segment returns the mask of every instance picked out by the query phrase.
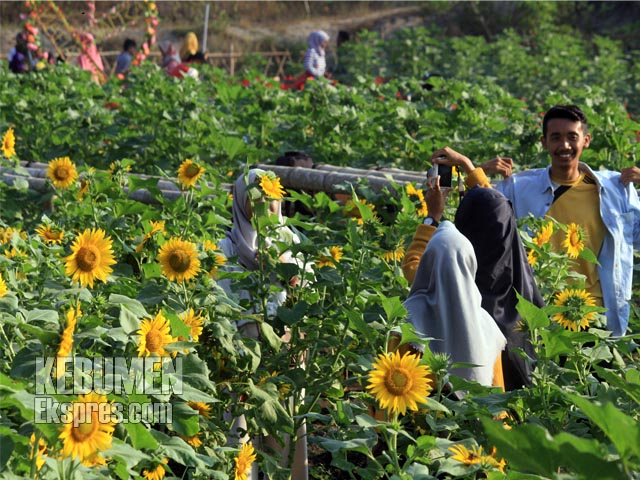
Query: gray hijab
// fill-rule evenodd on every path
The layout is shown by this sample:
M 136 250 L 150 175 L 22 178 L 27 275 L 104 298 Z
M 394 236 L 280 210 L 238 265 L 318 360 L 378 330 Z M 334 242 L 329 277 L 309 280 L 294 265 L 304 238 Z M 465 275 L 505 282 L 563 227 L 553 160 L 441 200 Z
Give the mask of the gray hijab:
M 248 197 L 247 187 L 257 181 L 258 177 L 266 173 L 263 169 L 252 169 L 237 179 L 234 186 L 232 207 L 233 227 L 227 234 L 237 248 L 239 263 L 249 270 L 256 270 L 258 266 L 256 256 L 258 245 L 257 233 L 252 224 L 246 209 L 246 204 Z M 278 240 L 290 244 L 296 244 L 300 242 L 299 238 L 292 230 L 285 226 L 285 222 L 281 212 L 281 207 L 279 203 L 277 214 L 280 226 L 277 230 Z M 273 242 L 273 238 L 266 238 L 265 243 L 269 247 Z M 286 251 L 283 260 L 288 262 L 290 255 Z
M 417 332 L 432 338 L 429 347 L 433 352 L 449 354 L 453 363 L 470 363 L 477 367 L 461 367 L 453 369 L 451 373 L 463 378 L 488 386 L 492 385 L 494 363 L 506 343 L 506 339 L 492 318 L 481 306 L 481 297 L 475 282 L 477 263 L 472 245 L 456 228 L 451 222 L 443 221 L 429 242 L 420 262 L 413 285 L 408 298 L 404 304 L 408 312 L 408 319 Z

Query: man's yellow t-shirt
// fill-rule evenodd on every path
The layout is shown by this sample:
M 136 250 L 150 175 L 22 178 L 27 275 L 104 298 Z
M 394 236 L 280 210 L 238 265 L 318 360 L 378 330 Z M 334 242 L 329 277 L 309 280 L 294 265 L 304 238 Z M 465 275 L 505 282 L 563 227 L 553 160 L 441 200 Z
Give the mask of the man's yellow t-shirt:
M 592 251 L 597 257 L 602 246 L 606 230 L 600 214 L 600 203 L 598 186 L 591 177 L 581 174 L 577 180 L 567 182 L 551 177 L 552 182 L 559 185 L 565 185 L 571 187 L 556 199 L 546 214 L 561 223 L 566 224 L 574 223 L 579 225 L 584 233 L 584 246 Z M 595 297 L 598 304 L 602 306 L 602 293 L 596 264 L 577 258 L 574 270 L 586 276 L 585 285 L 586 291 Z M 566 235 L 561 229 L 553 235 L 550 241 L 554 250 L 560 252 L 566 249 L 561 245 Z

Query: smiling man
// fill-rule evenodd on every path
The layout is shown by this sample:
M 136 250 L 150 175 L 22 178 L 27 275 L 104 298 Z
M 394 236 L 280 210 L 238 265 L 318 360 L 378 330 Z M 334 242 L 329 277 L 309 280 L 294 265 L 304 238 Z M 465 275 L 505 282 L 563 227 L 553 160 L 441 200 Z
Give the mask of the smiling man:
M 542 145 L 549 153 L 552 162 L 548 167 L 528 170 L 510 176 L 496 186 L 512 203 L 517 219 L 531 214 L 539 218 L 549 216 L 566 225 L 573 223 L 579 226 L 582 232 L 576 232 L 580 241 L 597 255 L 599 266 L 577 258 L 575 270 L 586 276 L 585 287 L 607 311 L 607 326 L 616 336 L 625 335 L 628 326 L 633 270 L 633 250 L 640 248 L 640 203 L 635 186 L 617 172 L 604 170 L 594 171 L 579 159 L 583 151 L 591 142 L 586 116 L 579 107 L 572 105 L 556 105 L 548 111 L 543 120 Z M 458 166 L 467 172 L 467 186 L 491 186 L 482 168 L 475 168 L 467 157 L 446 147 L 433 153 L 432 162 Z M 496 158 L 484 165 L 495 170 L 505 166 L 511 167 L 512 161 L 507 158 Z M 564 236 L 563 231 L 551 241 L 560 248 Z

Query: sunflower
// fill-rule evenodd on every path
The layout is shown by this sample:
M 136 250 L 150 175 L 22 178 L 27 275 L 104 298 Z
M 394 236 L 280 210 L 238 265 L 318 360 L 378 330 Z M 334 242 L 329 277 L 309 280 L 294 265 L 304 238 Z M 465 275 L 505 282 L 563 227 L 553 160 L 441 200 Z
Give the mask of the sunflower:
M 416 213 L 420 216 L 425 217 L 428 215 L 428 209 L 425 201 L 423 189 L 416 189 L 413 184 L 409 183 L 406 187 L 406 192 L 408 196 L 412 196 L 416 197 L 421 205 L 416 209 Z
M 60 229 L 55 229 L 48 225 L 42 224 L 35 230 L 45 243 L 52 244 L 61 244 L 64 237 L 64 231 Z
M 570 223 L 567 228 L 566 236 L 562 243 L 562 246 L 565 247 L 570 258 L 577 258 L 584 248 L 584 234 L 582 228 L 578 225 L 574 223 Z
M 78 177 L 76 166 L 71 161 L 69 157 L 61 157 L 50 161 L 48 165 L 47 176 L 53 183 L 56 188 L 66 189 L 67 188 L 74 184 Z
M 33 432 L 30 437 L 30 441 L 29 443 L 31 451 L 29 458 L 33 461 L 35 456 L 36 467 L 37 471 L 40 471 L 45 462 L 44 456 L 47 452 L 47 445 L 45 440 L 41 436 L 38 440 L 38 444 L 36 448 L 36 436 Z
M 270 198 L 275 199 L 280 199 L 284 197 L 286 192 L 284 190 L 278 177 L 270 173 L 267 173 L 260 175 L 260 186 L 265 195 Z
M 214 242 L 208 239 L 205 239 L 203 243 L 203 249 L 207 251 L 215 251 L 219 250 L 219 249 L 218 245 Z
M 252 463 L 256 460 L 256 456 L 255 451 L 253 447 L 250 443 L 246 443 L 242 445 L 242 446 L 238 455 L 235 460 L 235 480 L 247 480 L 252 467 Z
M 203 330 L 203 318 L 195 314 L 193 309 L 189 309 L 189 310 L 179 315 L 179 317 L 186 325 L 190 327 L 190 335 L 193 341 L 197 342 Z
M 207 404 L 203 402 L 190 401 L 186 403 L 188 404 L 188 406 L 192 408 L 194 410 L 198 411 L 199 415 L 203 416 L 205 418 L 209 419 L 210 417 L 211 411 L 211 407 Z
M 561 325 L 566 329 L 576 332 L 583 328 L 586 329 L 597 314 L 596 312 L 590 312 L 584 313 L 584 307 L 592 307 L 597 305 L 594 297 L 584 290 L 572 289 L 566 289 L 557 295 L 554 304 L 557 306 L 566 307 L 565 311 L 559 312 L 553 315 L 552 319 Z
M 15 137 L 13 128 L 9 128 L 5 134 L 3 138 L 2 145 L 2 151 L 5 158 L 10 158 L 15 155 L 16 151 L 15 150 Z
M 167 319 L 163 315 L 161 310 L 154 319 L 145 319 L 141 322 L 140 329 L 136 332 L 141 335 L 138 347 L 138 357 L 154 355 L 161 356 L 169 356 L 164 347 L 169 344 L 175 341 L 170 332 L 170 325 Z
M 418 208 L 417 208 L 416 212 L 418 216 L 424 217 L 428 216 L 428 209 L 427 205 L 425 201 L 421 201 L 420 203 L 420 207 Z
M 538 258 L 538 256 L 534 249 L 530 249 L 527 255 L 527 260 L 531 267 L 534 267 L 537 262 Z
M 152 229 L 147 233 L 145 234 L 140 244 L 136 248 L 136 253 L 140 253 L 143 249 L 147 241 L 153 237 L 156 233 L 160 233 L 164 234 L 166 233 L 165 228 L 165 221 L 156 221 L 150 220 L 149 223 Z
M 186 436 L 180 435 L 180 439 L 181 438 L 190 445 L 195 448 L 199 448 L 202 444 L 202 440 L 198 437 L 200 437 L 200 433 L 198 433 L 192 436 Z
M 553 222 L 549 222 L 543 226 L 534 239 L 533 242 L 540 247 L 549 242 L 554 230 L 553 226 Z
M 402 246 L 400 246 L 394 250 L 388 251 L 383 253 L 382 256 L 384 260 L 390 263 L 393 262 L 400 262 L 404 258 L 405 252 L 405 248 Z
M 482 454 L 482 446 L 472 446 L 470 451 L 466 446 L 461 444 L 457 444 L 447 449 L 454 454 L 451 458 L 457 461 L 466 465 L 470 465 L 477 464 L 481 462 Z
M 8 227 L 6 228 L 0 227 L 0 244 L 6 244 L 10 242 L 16 234 L 22 239 L 26 240 L 27 236 L 26 232 L 22 231 L 21 229 L 17 229 L 12 227 Z
M 194 243 L 177 238 L 172 238 L 159 249 L 158 259 L 162 267 L 162 273 L 171 281 L 181 282 L 185 280 L 189 280 L 197 275 L 200 264 L 196 247 Z
M 423 401 L 429 394 L 432 388 L 429 376 L 431 372 L 428 366 L 419 365 L 419 359 L 417 355 L 407 353 L 401 356 L 397 350 L 394 354 L 380 354 L 377 361 L 373 365 L 374 369 L 370 374 L 369 382 L 367 388 L 376 398 L 382 408 L 387 408 L 392 414 L 397 413 L 404 414 L 408 408 L 412 410 L 418 410 L 417 403 Z
M 496 468 L 504 473 L 504 468 L 506 467 L 506 463 L 504 459 L 498 460 L 495 457 L 496 451 L 495 447 L 489 455 L 484 455 L 482 446 L 472 446 L 470 451 L 465 445 L 458 444 L 447 449 L 454 454 L 450 458 L 466 465 L 474 465 L 479 464 L 485 469 L 492 469 Z
M 166 458 L 162 460 L 162 462 L 157 464 L 155 468 L 151 470 L 143 470 L 142 475 L 145 478 L 149 480 L 161 480 L 164 478 L 166 471 L 163 465 L 168 463 L 168 460 Z
M 109 237 L 105 237 L 105 232 L 101 229 L 87 229 L 75 239 L 72 245 L 72 254 L 65 258 L 66 266 L 66 274 L 72 277 L 72 281 L 78 281 L 83 286 L 88 286 L 93 289 L 93 284 L 96 279 L 105 282 L 107 277 L 112 271 L 111 265 L 116 263 L 113 256 L 112 241 Z
M 76 307 L 68 310 L 66 315 L 67 319 L 67 324 L 61 336 L 61 340 L 57 356 L 56 369 L 56 378 L 60 378 L 64 373 L 64 364 L 63 359 L 71 356 L 73 344 L 73 336 L 77 321 L 77 320 L 82 314 L 79 302 Z
M 335 264 L 340 262 L 343 256 L 343 248 L 339 246 L 331 246 L 329 249 L 329 255 L 320 255 L 317 260 L 317 267 L 319 268 L 326 267 L 335 268 Z
M 181 165 L 178 170 L 178 180 L 182 186 L 183 189 L 191 188 L 194 187 L 199 178 L 201 177 L 205 170 L 205 168 L 193 162 L 189 159 L 186 159 Z
M 74 402 L 64 418 L 64 425 L 58 439 L 63 440 L 62 456 L 78 459 L 82 462 L 89 461 L 95 463 L 100 452 L 110 448 L 115 424 L 111 421 L 104 422 L 105 412 L 109 413 L 113 412 L 111 404 L 107 402 L 106 396 L 92 392 L 85 395 L 80 395 L 78 401 Z
M 3 297 L 7 292 L 8 291 L 7 286 L 1 274 L 0 275 L 0 297 Z
M 77 196 L 78 201 L 81 201 L 89 189 L 90 183 L 88 179 L 85 178 L 81 180 L 80 187 L 78 191 Z

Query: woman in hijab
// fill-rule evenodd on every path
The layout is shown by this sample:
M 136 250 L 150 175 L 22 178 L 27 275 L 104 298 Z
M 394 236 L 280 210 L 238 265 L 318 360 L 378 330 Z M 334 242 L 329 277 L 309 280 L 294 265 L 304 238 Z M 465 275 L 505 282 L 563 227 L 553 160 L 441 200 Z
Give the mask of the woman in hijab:
M 513 209 L 510 203 L 499 191 L 490 188 L 474 187 L 467 193 L 456 212 L 455 225 L 470 241 L 475 251 L 478 264 L 476 284 L 482 296 L 482 307 L 491 315 L 507 339 L 507 348 L 503 354 L 502 362 L 506 389 L 511 390 L 531 385 L 531 364 L 512 349 L 521 348 L 533 359 L 534 353 L 527 334 L 516 327 L 521 319 L 516 309 L 517 299 L 516 292 L 530 302 L 543 307 L 544 302 L 536 286 L 518 230 Z
M 249 195 L 248 189 L 259 181 L 267 172 L 260 169 L 251 169 L 248 173 L 240 176 L 234 184 L 232 209 L 233 227 L 218 244 L 224 255 L 229 259 L 236 258 L 239 266 L 236 270 L 244 269 L 254 271 L 259 269 L 258 235 L 251 221 L 254 214 L 254 204 Z M 297 432 L 297 438 L 291 472 L 293 479 L 308 480 L 307 444 L 306 423 L 303 422 Z M 279 200 L 272 200 L 268 206 L 269 213 L 277 215 L 278 223 L 275 233 L 278 238 L 270 237 L 265 238 L 265 246 L 270 247 L 277 241 L 290 245 L 300 243 L 298 235 L 286 226 L 281 211 L 281 204 Z M 260 299 L 247 290 L 238 290 L 233 288 L 230 279 L 222 279 L 217 283 L 229 295 L 237 295 L 240 300 L 249 299 L 252 305 L 248 309 L 252 314 L 259 310 Z M 232 420 L 231 437 L 235 436 L 243 438 L 228 438 L 228 444 L 247 443 L 251 439 L 246 435 L 247 425 L 243 415 L 234 419 L 226 418 L 228 422 Z M 284 465 L 288 460 L 291 440 L 289 434 L 283 434 L 281 438 L 285 445 L 284 450 L 274 438 L 262 436 L 255 440 L 280 453 Z M 285 302 L 287 297 L 285 288 L 281 288 L 270 294 L 267 304 L 267 317 L 275 316 L 277 308 Z M 243 320 L 236 323 L 239 332 L 257 340 L 261 338 L 259 326 L 253 320 Z M 288 250 L 278 257 L 282 263 L 295 263 L 301 268 L 306 265 Z M 254 465 L 251 471 L 252 478 L 258 479 L 258 468 Z M 295 276 L 289 283 L 294 286 L 300 281 Z M 295 397 L 291 396 L 290 401 L 293 410 Z
M 502 366 L 506 391 L 531 385 L 531 363 L 519 355 L 514 349 L 521 348 L 533 359 L 534 352 L 526 333 L 516 329 L 520 318 L 516 309 L 517 301 L 516 292 L 533 304 L 541 307 L 544 303 L 535 283 L 517 227 L 512 207 L 506 198 L 497 190 L 476 186 L 468 191 L 457 210 L 455 221 L 457 229 L 470 240 L 476 254 L 478 269 L 476 284 L 482 296 L 482 306 L 492 316 L 507 339 L 507 347 L 502 356 Z M 403 272 L 409 282 L 413 282 L 421 256 L 427 246 L 444 209 L 444 197 L 437 182 L 427 191 L 426 198 L 429 214 L 424 223 L 417 226 L 416 233 L 403 261 Z
M 451 222 L 444 221 L 437 228 L 421 258 L 409 296 L 404 304 L 408 313 L 408 319 L 418 333 L 433 338 L 428 345 L 433 353 L 448 353 L 453 363 L 470 363 L 476 367 L 456 367 L 450 372 L 460 377 L 488 386 L 503 386 L 499 366 L 500 354 L 506 343 L 506 339 L 489 314 L 481 306 L 482 299 L 475 283 L 477 264 L 472 244 L 456 228 Z M 414 345 L 418 350 L 422 349 L 422 345 Z
M 325 32 L 321 30 L 313 31 L 309 36 L 307 41 L 308 47 L 304 60 L 304 67 L 307 74 L 316 78 L 325 76 L 326 72 L 326 63 L 325 50 L 329 42 L 329 35 Z
M 164 40 L 159 44 L 159 48 L 161 52 L 162 56 L 162 63 L 161 65 L 165 70 L 167 74 L 172 75 L 174 70 L 181 64 L 181 59 L 177 52 L 173 43 L 169 40 Z
M 258 248 L 258 235 L 251 221 L 253 214 L 252 204 L 247 190 L 253 184 L 257 183 L 267 172 L 261 169 L 252 169 L 245 175 L 241 175 L 236 181 L 234 187 L 232 208 L 233 226 L 225 238 L 219 242 L 219 246 L 227 258 L 237 258 L 238 264 L 246 270 L 253 271 L 259 269 Z M 277 215 L 278 223 L 276 230 L 277 238 L 265 237 L 265 245 L 269 248 L 277 241 L 290 245 L 301 243 L 298 235 L 285 225 L 285 221 L 281 211 L 281 202 L 273 199 L 269 204 L 269 213 Z M 286 300 L 286 291 L 283 289 L 272 294 L 267 305 L 267 316 L 275 315 L 278 306 L 282 305 Z M 293 263 L 299 266 L 305 265 L 288 250 L 280 255 L 279 260 L 284 263 Z M 238 292 L 241 298 L 250 299 L 250 294 L 246 291 Z M 220 285 L 226 290 L 227 282 L 221 280 Z M 291 282 L 295 283 L 299 280 L 294 277 Z
M 79 36 L 82 51 L 78 57 L 78 64 L 82 69 L 90 71 L 92 74 L 92 79 L 98 83 L 103 83 L 105 80 L 104 67 L 101 57 L 98 52 L 94 37 L 91 33 L 86 33 Z

